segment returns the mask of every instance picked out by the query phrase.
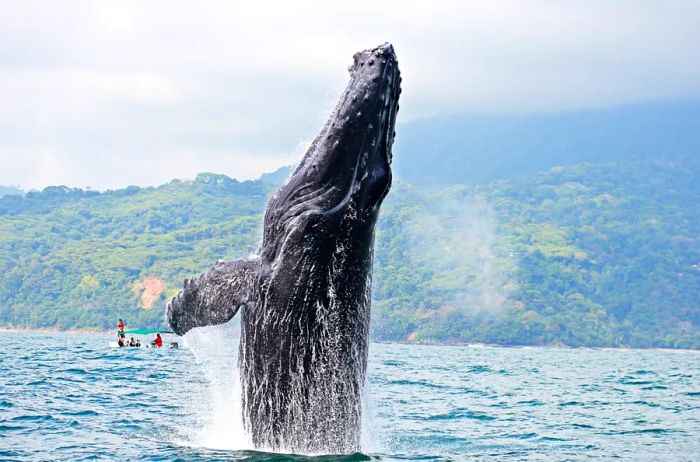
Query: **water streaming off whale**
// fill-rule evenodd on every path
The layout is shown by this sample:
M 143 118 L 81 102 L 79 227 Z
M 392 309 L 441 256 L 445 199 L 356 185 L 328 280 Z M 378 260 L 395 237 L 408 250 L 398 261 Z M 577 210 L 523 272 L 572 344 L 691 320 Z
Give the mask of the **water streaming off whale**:
M 238 372 L 240 329 L 240 316 L 236 316 L 226 324 L 193 329 L 183 337 L 183 347 L 192 353 L 195 359 L 192 375 L 198 378 L 196 387 L 185 387 L 186 393 L 185 403 L 188 417 L 195 424 L 184 428 L 176 439 L 177 443 L 187 446 L 237 451 L 272 448 L 255 448 L 245 430 L 243 422 L 241 385 Z M 371 397 L 364 392 L 362 402 L 362 424 L 357 426 L 363 430 L 360 436 L 362 451 L 367 452 L 379 452 L 381 447 L 372 429 L 372 416 L 374 411 L 371 407 Z M 327 399 L 334 403 L 337 399 L 329 395 L 334 391 L 325 389 L 326 396 L 317 396 L 319 409 L 328 405 Z M 293 406 L 300 406 L 305 404 L 293 398 Z M 279 452 L 294 452 L 283 447 L 275 450 Z M 332 333 L 329 333 L 328 341 L 332 343 Z M 183 384 L 178 384 L 176 388 L 181 388 Z
M 193 329 L 183 339 L 184 346 L 194 354 L 196 366 L 192 373 L 199 376 L 206 385 L 190 391 L 187 398 L 188 411 L 196 424 L 183 434 L 183 444 L 217 449 L 234 450 L 252 449 L 252 445 L 245 433 L 242 422 L 240 380 L 237 372 L 240 331 L 240 317 L 237 316 L 226 324 Z

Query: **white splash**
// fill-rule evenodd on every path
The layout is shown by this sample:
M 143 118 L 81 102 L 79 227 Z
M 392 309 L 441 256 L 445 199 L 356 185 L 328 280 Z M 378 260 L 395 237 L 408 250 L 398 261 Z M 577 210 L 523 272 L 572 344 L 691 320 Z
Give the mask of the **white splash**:
M 252 445 L 244 430 L 242 422 L 241 393 L 238 365 L 238 358 L 240 331 L 240 316 L 238 315 L 226 324 L 196 328 L 187 333 L 183 338 L 184 346 L 192 352 L 197 362 L 197 370 L 192 372 L 199 378 L 202 385 L 192 390 L 186 399 L 191 407 L 191 412 L 194 422 L 194 427 L 185 437 L 185 444 L 189 446 L 226 450 L 241 450 L 252 449 Z

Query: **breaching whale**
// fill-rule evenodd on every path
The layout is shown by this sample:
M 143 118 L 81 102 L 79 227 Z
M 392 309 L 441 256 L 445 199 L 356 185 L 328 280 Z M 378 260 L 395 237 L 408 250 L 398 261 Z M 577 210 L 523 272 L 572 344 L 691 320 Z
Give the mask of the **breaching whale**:
M 241 338 L 239 359 L 244 427 L 256 448 L 299 453 L 348 454 L 360 450 L 361 400 L 367 366 L 374 232 L 381 204 L 390 189 L 392 150 L 401 79 L 393 47 L 389 43 L 354 54 L 350 81 L 325 126 L 317 136 L 287 183 L 270 198 L 265 212 L 262 245 L 254 257 L 232 262 L 219 262 L 197 279 L 185 280 L 183 290 L 167 305 L 166 316 L 175 333 L 182 335 L 194 327 L 225 323 L 241 310 Z

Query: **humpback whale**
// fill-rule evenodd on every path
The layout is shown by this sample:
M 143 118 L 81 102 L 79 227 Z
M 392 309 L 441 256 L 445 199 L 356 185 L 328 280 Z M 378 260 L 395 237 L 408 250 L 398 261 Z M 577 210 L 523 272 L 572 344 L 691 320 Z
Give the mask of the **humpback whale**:
M 194 327 L 225 323 L 241 311 L 241 333 L 239 361 L 244 426 L 255 448 L 298 453 L 336 454 L 357 452 L 360 448 L 361 403 L 367 365 L 374 233 L 381 204 L 390 189 L 392 150 L 401 79 L 394 48 L 388 43 L 355 54 L 350 70 L 350 80 L 332 114 L 285 185 L 270 198 L 265 211 L 262 243 L 256 255 L 243 260 L 217 263 L 198 279 L 185 279 L 183 290 L 167 304 L 166 317 L 175 333 L 182 335 Z

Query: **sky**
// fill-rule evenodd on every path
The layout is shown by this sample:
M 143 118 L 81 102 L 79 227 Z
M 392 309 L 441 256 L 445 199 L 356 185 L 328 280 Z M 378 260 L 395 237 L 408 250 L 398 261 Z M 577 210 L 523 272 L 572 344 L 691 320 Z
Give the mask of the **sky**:
M 388 41 L 394 43 L 403 79 L 399 123 L 445 113 L 524 113 L 581 110 L 658 99 L 700 96 L 700 2 L 665 0 L 515 0 L 387 2 L 361 0 L 329 2 L 299 0 L 282 2 L 104 0 L 100 1 L 0 0 L 0 185 L 18 185 L 25 189 L 59 185 L 106 190 L 133 185 L 158 185 L 174 179 L 194 178 L 198 172 L 220 172 L 239 179 L 251 179 L 297 160 L 321 126 L 348 80 L 347 68 L 355 52 Z

